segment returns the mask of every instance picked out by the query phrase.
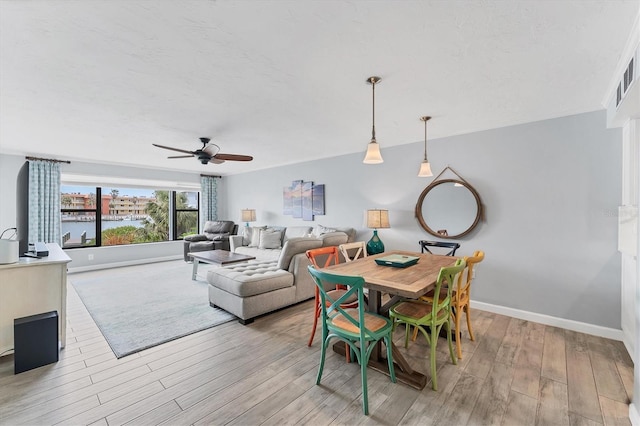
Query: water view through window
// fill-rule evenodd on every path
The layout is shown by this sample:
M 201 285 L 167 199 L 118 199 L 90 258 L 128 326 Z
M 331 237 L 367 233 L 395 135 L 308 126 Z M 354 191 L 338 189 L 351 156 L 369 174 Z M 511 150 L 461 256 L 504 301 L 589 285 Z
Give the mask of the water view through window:
M 64 248 L 106 246 L 166 241 L 181 238 L 185 235 L 198 233 L 198 220 L 199 196 L 198 192 L 156 190 L 144 188 L 93 187 L 61 185 L 62 240 Z

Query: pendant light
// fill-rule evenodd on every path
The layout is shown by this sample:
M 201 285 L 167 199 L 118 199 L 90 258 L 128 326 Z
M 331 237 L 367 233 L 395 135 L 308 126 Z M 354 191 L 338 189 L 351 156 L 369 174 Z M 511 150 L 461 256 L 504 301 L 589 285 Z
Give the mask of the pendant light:
M 424 116 L 419 119 L 425 123 L 425 130 L 424 153 L 424 160 L 422 161 L 418 175 L 418 177 L 429 177 L 433 176 L 431 169 L 430 163 L 428 162 L 427 155 L 427 121 L 432 118 L 428 116 Z
M 374 76 L 367 79 L 367 83 L 372 85 L 373 100 L 372 129 L 372 137 L 370 143 L 368 144 L 367 151 L 365 157 L 363 161 L 364 164 L 378 164 L 383 162 L 383 159 L 381 155 L 379 145 L 376 140 L 375 135 L 375 84 L 382 79 L 379 77 Z

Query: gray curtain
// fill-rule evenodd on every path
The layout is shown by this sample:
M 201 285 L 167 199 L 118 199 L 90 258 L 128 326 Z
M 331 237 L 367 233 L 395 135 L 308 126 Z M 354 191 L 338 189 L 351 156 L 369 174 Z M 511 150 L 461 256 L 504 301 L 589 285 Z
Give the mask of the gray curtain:
M 41 242 L 61 244 L 60 179 L 61 176 L 59 163 L 47 161 L 29 161 L 29 242 Z
M 202 209 L 200 229 L 204 229 L 204 223 L 207 221 L 213 221 L 217 220 L 217 178 L 210 176 L 201 176 L 201 197 Z

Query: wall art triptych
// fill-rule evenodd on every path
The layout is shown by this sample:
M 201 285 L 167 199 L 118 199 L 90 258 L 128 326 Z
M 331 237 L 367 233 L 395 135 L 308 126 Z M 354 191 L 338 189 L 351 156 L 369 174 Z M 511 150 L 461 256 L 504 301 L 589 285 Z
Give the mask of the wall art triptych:
M 283 215 L 291 215 L 295 218 L 301 218 L 306 221 L 313 221 L 315 215 L 325 215 L 324 197 L 325 185 L 314 185 L 313 182 L 306 182 L 302 180 L 294 180 L 290 186 L 283 189 Z

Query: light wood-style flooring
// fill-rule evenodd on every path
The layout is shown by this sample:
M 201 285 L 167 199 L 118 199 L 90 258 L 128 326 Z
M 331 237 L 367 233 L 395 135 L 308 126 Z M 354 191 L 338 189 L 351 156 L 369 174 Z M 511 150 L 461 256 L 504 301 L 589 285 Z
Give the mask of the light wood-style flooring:
M 227 424 L 248 425 L 310 424 L 459 425 L 629 425 L 628 410 L 633 384 L 632 362 L 622 343 L 476 310 L 473 319 L 476 342 L 471 342 L 463 330 L 463 358 L 457 366 L 451 363 L 445 339 L 438 342 L 438 392 L 431 391 L 430 382 L 421 392 L 402 384 L 392 384 L 387 376 L 370 370 L 368 376 L 370 416 L 362 415 L 359 367 L 332 352 L 328 357 L 321 386 L 314 385 L 319 358 L 319 335 L 311 348 L 306 347 L 311 325 L 312 300 L 258 319 L 247 327 L 234 321 L 120 359 L 116 358 L 75 292 L 69 284 L 67 344 L 58 363 L 13 376 L 13 355 L 0 358 L 0 425 L 30 424 L 155 425 Z M 420 339 L 405 352 L 412 365 L 428 373 L 428 346 Z M 400 327 L 394 341 L 402 347 L 403 331 Z

